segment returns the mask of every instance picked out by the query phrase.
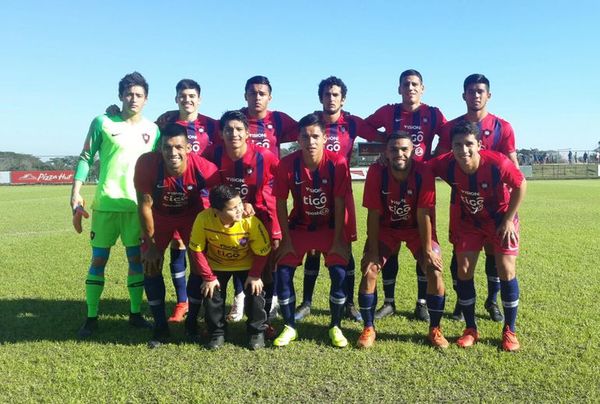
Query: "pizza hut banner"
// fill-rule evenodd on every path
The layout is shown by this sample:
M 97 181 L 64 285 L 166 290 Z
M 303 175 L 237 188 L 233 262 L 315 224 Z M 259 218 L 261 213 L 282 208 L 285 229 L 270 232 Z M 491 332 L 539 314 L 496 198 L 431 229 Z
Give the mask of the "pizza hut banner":
M 13 171 L 10 173 L 11 183 L 14 184 L 65 184 L 72 183 L 74 174 L 74 170 L 47 170 L 45 171 Z

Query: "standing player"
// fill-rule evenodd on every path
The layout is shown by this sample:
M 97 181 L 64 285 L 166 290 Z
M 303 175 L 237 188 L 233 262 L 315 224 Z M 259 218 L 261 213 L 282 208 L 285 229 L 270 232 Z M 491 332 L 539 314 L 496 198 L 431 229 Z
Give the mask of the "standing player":
M 398 92 L 402 98 L 402 103 L 384 105 L 367 118 L 366 122 L 376 128 L 383 127 L 388 134 L 404 131 L 410 134 L 414 149 L 413 160 L 424 161 L 431 159 L 432 145 L 435 135 L 440 133 L 440 129 L 447 120 L 438 108 L 424 104 L 421 99 L 425 89 L 421 73 L 416 70 L 410 69 L 401 73 L 399 80 Z M 374 315 L 379 319 L 395 313 L 395 288 L 398 271 L 398 254 L 393 254 L 386 262 L 382 270 L 383 286 L 385 298 L 383 306 Z M 429 321 L 428 312 L 426 302 L 427 278 L 421 269 L 417 259 L 416 270 L 418 291 L 415 309 L 415 316 L 418 320 Z
M 482 149 L 481 135 L 477 124 L 466 121 L 455 124 L 450 133 L 452 152 L 441 155 L 430 162 L 434 174 L 440 177 L 451 186 L 451 212 L 456 208 L 456 214 L 452 215 L 450 221 L 450 239 L 456 252 L 458 278 L 457 283 L 458 299 L 467 325 L 463 334 L 457 341 L 458 345 L 465 348 L 474 345 L 479 339 L 475 317 L 476 294 L 473 277 L 479 253 L 484 244 L 490 244 L 494 247 L 495 262 L 500 280 L 501 295 L 504 311 L 504 322 L 502 338 L 502 348 L 506 351 L 517 351 L 520 346 L 515 334 L 515 325 L 519 300 L 519 288 L 516 276 L 516 259 L 519 247 L 519 223 L 517 212 L 526 192 L 526 182 L 521 172 L 505 155 L 496 152 Z
M 228 111 L 221 116 L 220 126 L 223 144 L 215 147 L 207 157 L 217 165 L 221 182 L 238 190 L 244 203 L 252 205 L 256 215 L 266 227 L 272 243 L 273 251 L 278 248 L 281 237 L 281 232 L 276 214 L 275 199 L 272 193 L 272 183 L 276 172 L 278 161 L 277 157 L 268 149 L 256 146 L 249 141 L 248 122 L 246 117 L 241 111 Z M 273 288 L 272 271 L 274 264 L 271 259 L 263 274 L 266 304 L 265 302 L 265 310 L 270 311 L 273 297 Z M 234 273 L 234 279 L 239 278 Z
M 245 310 L 247 315 L 247 332 L 249 336 L 248 347 L 253 350 L 264 347 L 264 332 L 266 325 L 267 314 L 264 309 L 264 297 L 261 273 L 267 262 L 267 257 L 270 252 L 270 241 L 265 228 L 256 216 L 243 218 L 244 207 L 238 191 L 225 185 L 219 185 L 212 189 L 209 196 L 211 208 L 200 213 L 194 223 L 189 246 L 194 264 L 194 273 L 202 278 L 203 282 L 198 286 L 205 303 L 205 319 L 211 340 L 206 344 L 206 349 L 219 349 L 224 343 L 226 330 L 225 313 L 224 309 L 227 283 L 233 274 L 241 274 L 246 292 Z
M 321 81 L 318 88 L 318 96 L 323 108 L 321 112 L 315 112 L 325 124 L 326 143 L 325 148 L 329 151 L 344 156 L 347 162 L 351 160 L 354 142 L 358 136 L 370 141 L 384 141 L 384 136 L 360 118 L 342 110 L 346 99 L 347 87 L 341 79 L 331 76 Z M 320 266 L 320 254 L 309 254 L 305 262 L 303 296 L 303 300 L 296 310 L 296 321 L 301 320 L 310 313 L 313 294 Z M 353 301 L 355 282 L 355 267 L 354 256 L 350 254 L 345 281 L 346 301 L 346 316 L 356 321 L 362 321 L 360 313 L 356 308 Z M 355 205 L 351 186 L 345 202 L 348 215 L 348 221 L 346 230 L 346 236 L 351 242 L 357 240 Z
M 295 327 L 295 293 L 293 279 L 296 267 L 301 263 L 305 254 L 313 250 L 327 254 L 325 261 L 328 266 L 331 280 L 330 297 L 331 320 L 329 334 L 332 344 L 337 347 L 345 347 L 348 343 L 340 328 L 346 296 L 344 289 L 344 281 L 349 252 L 348 248 L 349 242 L 344 235 L 345 221 L 345 199 L 350 185 L 349 172 L 345 158 L 325 149 L 326 140 L 325 129 L 320 117 L 315 114 L 309 114 L 299 121 L 299 144 L 301 149 L 283 158 L 280 163 L 275 180 L 274 194 L 277 199 L 277 215 L 282 232 L 282 240 L 278 250 L 279 263 L 277 271 L 279 304 L 285 324 L 284 329 L 274 341 L 275 346 L 285 346 L 298 337 Z M 292 193 L 293 207 L 291 212 L 288 216 L 287 199 L 290 192 Z
M 192 152 L 201 155 L 205 150 L 214 144 L 220 142 L 218 121 L 212 118 L 199 113 L 199 108 L 201 101 L 201 87 L 196 81 L 189 79 L 182 79 L 177 83 L 175 101 L 178 106 L 178 111 L 169 111 L 159 116 L 156 123 L 161 130 L 167 125 L 174 123 L 185 128 Z M 176 233 L 174 239 L 171 243 L 170 254 L 170 271 L 177 298 L 177 303 L 168 322 L 181 322 L 188 310 L 185 273 L 186 269 L 186 256 L 185 245 Z
M 148 85 L 143 76 L 136 71 L 125 76 L 119 83 L 119 98 L 122 103 L 121 113 L 117 115 L 104 115 L 96 117 L 92 122 L 76 168 L 71 194 L 71 206 L 74 212 L 85 204 L 79 192 L 97 153 L 100 160 L 100 174 L 92 207 L 91 243 L 92 249 L 92 260 L 86 280 L 87 319 L 78 334 L 82 338 L 88 338 L 97 329 L 98 307 L 105 280 L 104 271 L 112 247 L 119 236 L 126 250 L 129 267 L 127 285 L 130 297 L 130 309 L 129 322 L 133 327 L 148 328 L 152 325 L 141 316 L 141 303 L 143 296 L 143 270 L 140 257 L 140 224 L 137 212 L 136 196 L 133 182 L 135 163 L 140 155 L 153 149 L 159 134 L 157 126 L 142 116 L 142 111 L 147 101 Z
M 430 316 L 430 329 L 428 338 L 433 347 L 447 348 L 449 344 L 440 331 L 440 322 L 444 309 L 445 293 L 442 275 L 442 262 L 432 217 L 435 207 L 435 180 L 428 167 L 423 162 L 412 159 L 414 149 L 410 134 L 402 132 L 390 136 L 386 143 L 385 156 L 387 164 L 375 163 L 369 168 L 364 188 L 363 206 L 368 209 L 367 228 L 367 235 L 361 267 L 363 275 L 360 286 L 359 303 L 364 322 L 364 329 L 358 340 L 358 346 L 362 348 L 370 348 L 375 340 L 374 318 L 377 297 L 376 292 L 377 275 L 388 257 L 397 251 L 401 242 L 405 242 L 414 257 L 427 272 L 427 305 Z
M 197 214 L 205 208 L 203 195 L 207 194 L 207 189 L 219 182 L 216 166 L 192 152 L 192 145 L 188 141 L 188 135 L 185 127 L 175 124 L 170 124 L 165 126 L 161 132 L 160 151 L 147 153 L 141 156 L 137 161 L 134 182 L 138 197 L 138 209 L 143 232 L 142 261 L 145 276 L 144 284 L 148 300 L 154 319 L 154 332 L 150 347 L 156 346 L 170 336 L 165 310 L 165 285 L 162 273 L 162 267 L 165 250 L 176 232 L 184 243 L 188 245 L 193 222 Z
M 285 113 L 278 111 L 272 111 L 268 109 L 269 104 L 272 99 L 272 87 L 267 77 L 258 75 L 248 79 L 245 85 L 244 97 L 247 103 L 247 107 L 241 108 L 241 112 L 246 115 L 248 123 L 249 142 L 258 147 L 269 149 L 279 159 L 281 143 L 293 142 L 297 140 L 297 122 Z M 234 278 L 235 297 L 228 318 L 235 321 L 241 320 L 244 311 L 243 306 L 244 299 L 243 286 L 238 279 Z M 272 309 L 270 315 L 275 315 L 277 308 L 277 297 L 276 292 L 272 299 Z M 267 297 L 272 292 L 268 288 Z
M 438 155 L 451 151 L 450 131 L 459 123 L 466 121 L 476 123 L 481 134 L 482 148 L 499 152 L 507 156 L 517 167 L 519 166 L 516 152 L 514 131 L 511 125 L 506 121 L 492 114 L 487 111 L 487 103 L 491 97 L 489 89 L 489 81 L 483 74 L 472 74 L 465 79 L 463 86 L 464 91 L 462 96 L 467 106 L 467 113 L 449 122 L 441 128 L 440 140 L 437 150 Z M 503 316 L 497 304 L 497 295 L 500 290 L 500 281 L 495 262 L 494 251 L 492 245 L 485 245 L 485 252 L 486 256 L 485 263 L 485 269 L 487 277 L 488 294 L 485 304 L 485 308 L 488 312 L 492 320 L 499 322 L 503 321 Z M 456 282 L 456 263 L 454 252 L 451 264 L 451 271 L 454 282 Z M 453 317 L 458 320 L 462 318 L 458 301 L 454 311 Z M 456 211 L 451 211 L 450 216 L 457 215 Z

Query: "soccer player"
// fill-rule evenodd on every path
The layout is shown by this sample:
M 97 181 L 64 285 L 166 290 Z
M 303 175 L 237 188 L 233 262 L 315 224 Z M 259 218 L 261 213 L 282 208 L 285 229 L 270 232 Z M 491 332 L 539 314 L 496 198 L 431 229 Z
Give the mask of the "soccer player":
M 279 158 L 280 152 L 280 147 L 282 143 L 293 142 L 297 140 L 298 133 L 297 126 L 297 122 L 285 113 L 278 111 L 272 111 L 268 109 L 269 104 L 272 99 L 272 87 L 268 78 L 264 76 L 253 76 L 246 81 L 245 88 L 245 92 L 244 96 L 247 103 L 247 107 L 242 108 L 241 112 L 247 116 L 249 128 L 249 141 L 259 147 L 267 148 Z
M 463 85 L 463 98 L 467 107 L 467 113 L 446 123 L 440 131 L 440 141 L 437 148 L 438 155 L 451 151 L 450 131 L 459 123 L 466 121 L 476 123 L 481 133 L 482 148 L 499 152 L 507 156 L 518 168 L 519 166 L 516 152 L 514 131 L 511 125 L 506 121 L 492 114 L 487 111 L 487 103 L 491 97 L 489 81 L 483 74 L 472 74 L 465 79 Z M 502 322 L 503 316 L 497 304 L 497 295 L 500 290 L 500 281 L 495 262 L 494 251 L 492 245 L 485 245 L 485 269 L 487 277 L 487 284 L 488 294 L 484 306 L 493 321 Z M 454 252 L 451 264 L 451 271 L 454 282 L 456 282 L 456 261 Z M 463 318 L 457 301 L 452 318 L 459 320 Z M 458 214 L 458 211 L 450 211 L 451 216 Z
M 347 162 L 351 160 L 354 142 L 358 136 L 370 141 L 383 141 L 385 136 L 369 125 L 362 119 L 347 112 L 342 109 L 346 99 L 347 87 L 342 80 L 334 76 L 330 76 L 319 83 L 318 94 L 322 107 L 322 111 L 315 112 L 325 124 L 326 143 L 325 148 L 329 151 L 344 156 Z M 296 310 L 296 320 L 300 321 L 310 313 L 313 294 L 320 266 L 320 254 L 316 253 L 308 255 L 305 262 L 303 294 L 303 300 Z M 355 278 L 354 274 L 355 268 L 354 256 L 350 254 L 345 280 L 346 302 L 345 310 L 347 317 L 355 321 L 362 321 L 360 313 L 355 307 L 353 298 L 354 294 Z M 345 230 L 350 241 L 356 241 L 356 218 L 353 194 L 351 186 L 345 202 L 348 213 L 347 227 Z
M 458 345 L 466 348 L 475 344 L 479 338 L 475 317 L 475 308 L 476 296 L 473 277 L 479 253 L 484 244 L 492 244 L 494 249 L 495 262 L 500 280 L 501 295 L 504 311 L 504 323 L 502 337 L 502 348 L 506 351 L 517 351 L 520 346 L 515 333 L 515 325 L 519 300 L 519 287 L 516 275 L 516 259 L 519 247 L 519 223 L 517 212 L 526 192 L 526 181 L 517 166 L 501 153 L 482 149 L 481 133 L 477 124 L 464 120 L 452 128 L 450 134 L 452 152 L 444 154 L 430 161 L 432 171 L 451 186 L 451 209 L 457 209 L 457 214 L 451 215 L 450 222 L 451 241 L 456 252 L 458 278 L 457 283 L 458 299 L 467 325 L 463 334 L 457 341 Z
M 282 238 L 277 254 L 279 258 L 277 271 L 279 304 L 285 324 L 284 328 L 273 344 L 279 347 L 285 346 L 297 338 L 295 322 L 295 292 L 293 278 L 296 267 L 301 263 L 305 253 L 315 250 L 327 254 L 325 262 L 329 269 L 331 281 L 330 296 L 331 320 L 329 334 L 332 344 L 337 347 L 345 347 L 348 343 L 340 328 L 346 296 L 344 289 L 344 281 L 349 253 L 348 249 L 349 243 L 345 236 L 345 201 L 350 184 L 349 171 L 345 158 L 325 149 L 326 139 L 324 124 L 317 114 L 309 114 L 299 121 L 299 150 L 281 159 L 275 180 L 274 193 L 276 199 L 277 215 L 282 233 Z M 290 191 L 292 195 L 293 207 L 288 215 L 287 200 Z
M 190 276 L 188 291 L 199 290 L 205 301 L 205 317 L 210 339 L 206 345 L 207 349 L 219 349 L 224 343 L 226 330 L 225 313 L 225 306 L 227 282 L 235 272 L 243 277 L 245 292 L 245 309 L 247 317 L 248 348 L 255 350 L 264 347 L 264 331 L 266 327 L 267 314 L 264 308 L 264 295 L 261 274 L 267 262 L 267 257 L 271 250 L 271 245 L 266 229 L 256 216 L 243 218 L 244 207 L 238 190 L 225 185 L 219 185 L 211 189 L 209 196 L 211 207 L 198 215 L 193 226 L 189 247 L 191 251 L 194 277 Z M 200 277 L 203 282 L 195 284 Z
M 268 149 L 279 158 L 281 143 L 292 142 L 297 141 L 297 122 L 285 113 L 278 111 L 272 111 L 268 109 L 269 104 L 272 99 L 272 87 L 268 78 L 264 76 L 257 75 L 248 79 L 245 85 L 244 97 L 248 105 L 240 110 L 247 118 L 248 124 L 249 142 L 258 147 Z M 234 277 L 234 283 L 235 297 L 228 318 L 234 321 L 240 321 L 244 313 L 243 305 L 244 300 L 243 287 L 238 278 Z M 270 317 L 276 315 L 278 307 L 276 289 L 272 301 Z M 271 292 L 270 288 L 267 288 L 267 297 Z M 276 277 L 274 280 L 276 285 Z
M 145 320 L 141 314 L 141 303 L 143 296 L 144 275 L 140 257 L 140 238 L 141 230 L 137 210 L 136 195 L 133 182 L 135 163 L 140 155 L 153 149 L 159 135 L 158 127 L 142 115 L 148 94 L 148 84 L 140 73 L 134 72 L 123 77 L 119 83 L 119 98 L 122 103 L 121 113 L 117 115 L 102 115 L 95 118 L 92 122 L 76 168 L 71 194 L 71 206 L 74 211 L 85 204 L 79 192 L 98 153 L 100 161 L 100 174 L 92 206 L 91 242 L 92 250 L 92 258 L 86 281 L 87 319 L 77 334 L 82 338 L 90 337 L 98 326 L 98 308 L 105 281 L 105 267 L 112 247 L 119 236 L 126 250 L 129 267 L 127 285 L 130 297 L 130 309 L 129 322 L 132 326 L 140 328 L 151 328 L 151 324 Z
M 440 130 L 446 119 L 440 110 L 436 107 L 430 106 L 422 102 L 422 97 L 425 90 L 421 73 L 413 69 L 402 71 L 399 80 L 398 92 L 402 99 L 401 103 L 384 105 L 367 118 L 366 122 L 376 128 L 383 127 L 388 134 L 404 131 L 410 134 L 414 148 L 413 159 L 418 161 L 429 160 L 432 155 L 432 143 L 436 134 L 440 134 Z M 394 253 L 386 262 L 382 269 L 382 280 L 385 299 L 383 305 L 377 310 L 375 317 L 379 319 L 394 314 L 396 310 L 395 303 L 395 288 L 398 271 L 398 256 Z M 427 278 L 421 269 L 418 259 L 416 265 L 417 287 L 417 300 L 414 313 L 416 319 L 423 321 L 430 321 L 426 304 Z
M 223 114 L 220 121 L 220 128 L 222 136 L 222 145 L 217 146 L 206 157 L 217 165 L 221 183 L 238 189 L 243 202 L 252 205 L 257 216 L 266 227 L 272 243 L 273 252 L 278 248 L 281 237 L 281 231 L 277 219 L 274 196 L 272 194 L 272 183 L 277 170 L 278 158 L 268 149 L 259 147 L 249 142 L 249 126 L 246 116 L 240 111 L 228 111 Z M 273 287 L 272 271 L 274 267 L 274 261 L 269 259 L 269 263 L 263 272 L 263 278 L 266 302 L 265 309 L 268 313 L 271 308 L 273 297 Z M 274 331 L 270 326 L 267 329 L 269 338 Z M 239 318 L 228 318 L 234 320 Z
M 359 293 L 359 305 L 365 325 L 356 345 L 361 348 L 369 348 L 374 344 L 376 336 L 374 325 L 377 295 L 376 290 L 377 276 L 388 257 L 396 253 L 401 242 L 405 242 L 408 248 L 427 274 L 427 306 L 429 311 L 430 325 L 428 339 L 434 347 L 447 348 L 449 344 L 441 332 L 440 322 L 444 309 L 445 293 L 442 275 L 442 263 L 440 249 L 436 239 L 435 229 L 432 217 L 435 207 L 435 181 L 431 172 L 424 162 L 413 160 L 414 146 L 409 133 L 401 131 L 390 136 L 386 143 L 385 155 L 386 165 L 376 162 L 369 168 L 364 188 L 363 205 L 368 209 L 367 228 L 367 239 L 361 264 L 362 276 Z
M 178 106 L 178 110 L 168 111 L 159 116 L 156 123 L 161 130 L 167 125 L 174 123 L 186 128 L 188 140 L 194 153 L 200 155 L 214 144 L 221 142 L 218 129 L 219 125 L 218 121 L 214 119 L 199 113 L 199 108 L 201 101 L 201 87 L 196 81 L 189 79 L 182 79 L 177 83 L 175 101 Z M 170 248 L 170 267 L 172 281 L 176 292 L 177 302 L 172 315 L 168 318 L 168 322 L 181 322 L 188 310 L 185 273 L 186 269 L 186 256 L 185 245 L 176 232 Z M 116 105 L 112 105 L 107 109 L 107 113 L 120 113 L 119 109 Z
M 220 142 L 219 129 L 219 121 L 198 112 L 202 100 L 201 95 L 201 87 L 196 81 L 189 79 L 182 79 L 177 83 L 175 101 L 178 106 L 178 111 L 168 111 L 159 116 L 156 122 L 160 129 L 171 123 L 175 123 L 185 128 L 187 132 L 188 141 L 191 146 L 192 152 L 201 155 L 207 149 Z M 186 255 L 185 246 L 180 236 L 176 233 L 170 247 L 170 271 L 177 298 L 177 303 L 171 316 L 167 321 L 171 322 L 181 322 L 188 310 L 185 273 L 186 269 Z
M 208 194 L 207 189 L 219 183 L 218 175 L 216 166 L 191 151 L 193 146 L 189 142 L 186 128 L 176 124 L 167 124 L 161 132 L 160 150 L 142 155 L 137 161 L 134 182 L 138 197 L 138 209 L 143 232 L 142 261 L 145 276 L 144 284 L 148 300 L 154 319 L 154 330 L 150 346 L 155 347 L 166 340 L 170 334 L 165 311 L 165 285 L 162 273 L 162 267 L 165 250 L 176 232 L 184 243 L 188 245 L 193 222 L 197 214 L 206 208 L 203 196 Z

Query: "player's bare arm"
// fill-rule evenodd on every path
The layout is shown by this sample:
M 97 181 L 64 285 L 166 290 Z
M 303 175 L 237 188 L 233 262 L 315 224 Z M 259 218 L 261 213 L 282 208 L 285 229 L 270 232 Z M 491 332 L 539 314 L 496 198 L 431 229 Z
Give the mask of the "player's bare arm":
M 500 237 L 503 243 L 511 244 L 517 242 L 518 235 L 517 234 L 514 223 L 514 218 L 525 195 L 527 186 L 525 178 L 523 180 L 519 188 L 514 188 L 512 190 L 509 202 L 509 206 L 499 227 L 498 228 L 497 233 Z
M 377 273 L 381 270 L 381 262 L 379 252 L 380 212 L 376 209 L 369 209 L 367 219 L 367 251 L 365 251 L 363 259 L 364 263 L 361 267 L 364 276 L 371 271 Z
M 346 260 L 349 258 L 349 252 L 348 243 L 344 240 L 343 229 L 344 231 L 345 208 L 345 202 L 344 198 L 340 197 L 335 197 L 335 217 L 334 240 L 331 248 L 328 254 L 335 254 L 340 256 Z
M 432 224 L 430 212 L 429 208 L 417 208 L 417 219 L 422 248 L 423 250 L 423 257 L 425 268 L 433 268 L 438 271 L 442 271 L 443 267 L 441 256 L 433 250 L 432 241 Z
M 154 241 L 154 221 L 152 212 L 153 200 L 152 195 L 145 193 L 138 193 L 138 212 L 142 229 L 142 233 L 145 245 L 146 248 L 142 252 L 142 266 L 143 264 L 145 274 L 151 277 L 158 275 L 161 271 L 163 258 Z
M 288 216 L 287 201 L 282 199 L 277 199 L 276 204 L 277 217 L 281 228 L 282 238 L 276 253 L 276 258 L 278 260 L 288 254 L 296 254 L 292 244 L 289 232 L 288 220 Z

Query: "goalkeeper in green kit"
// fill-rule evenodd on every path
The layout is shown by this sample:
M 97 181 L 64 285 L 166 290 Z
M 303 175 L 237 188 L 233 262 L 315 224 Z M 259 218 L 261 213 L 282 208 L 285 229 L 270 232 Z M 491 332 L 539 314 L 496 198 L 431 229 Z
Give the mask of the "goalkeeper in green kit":
M 83 209 L 84 201 L 79 192 L 97 153 L 100 161 L 100 174 L 92 206 L 91 233 L 92 258 L 86 281 L 87 319 L 78 332 L 79 338 L 88 338 L 98 327 L 98 307 L 105 280 L 105 267 L 109 257 L 110 249 L 116 242 L 119 235 L 125 248 L 129 267 L 127 282 L 131 305 L 128 323 L 137 328 L 150 328 L 151 324 L 144 319 L 140 312 L 144 288 L 144 276 L 141 262 L 140 243 L 141 229 L 137 212 L 136 193 L 133 180 L 136 161 L 140 155 L 153 150 L 159 136 L 157 125 L 142 116 L 142 111 L 147 101 L 148 85 L 142 74 L 134 72 L 123 77 L 119 83 L 119 98 L 122 103 L 121 113 L 117 115 L 102 115 L 95 118 L 92 122 L 76 168 L 70 202 L 74 215 L 73 223 L 76 230 L 81 232 L 81 217 L 87 215 Z

